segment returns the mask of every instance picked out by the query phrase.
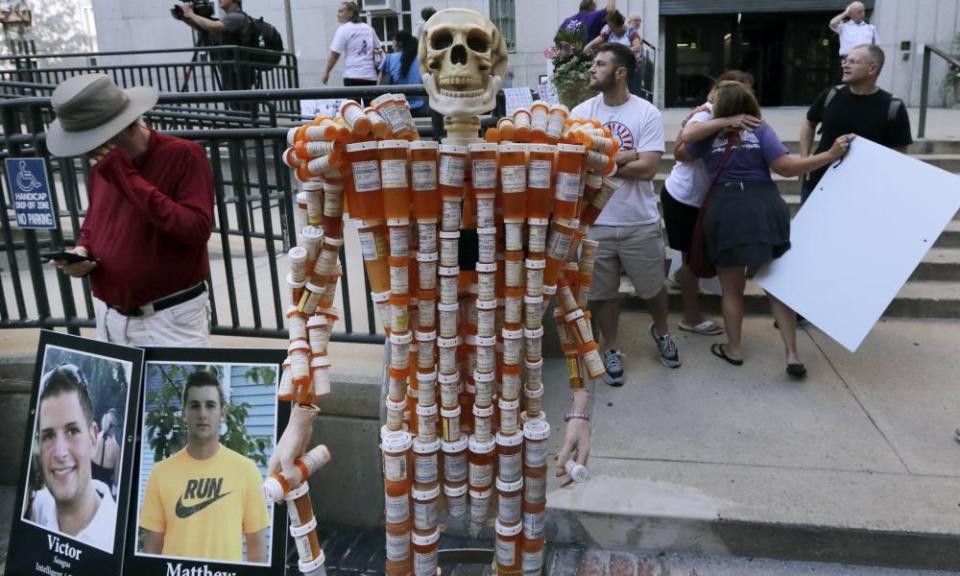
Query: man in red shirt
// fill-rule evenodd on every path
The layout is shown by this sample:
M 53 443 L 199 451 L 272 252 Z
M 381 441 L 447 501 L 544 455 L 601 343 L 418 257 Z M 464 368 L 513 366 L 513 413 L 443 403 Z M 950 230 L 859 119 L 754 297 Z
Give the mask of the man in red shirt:
M 94 297 L 98 339 L 125 345 L 195 347 L 208 346 L 210 307 L 205 282 L 209 272 L 207 245 L 213 226 L 213 176 L 203 149 L 195 143 L 157 133 L 147 125 L 141 116 L 156 104 L 158 95 L 151 87 L 136 87 L 122 91 L 104 74 L 74 76 L 58 85 L 51 98 L 56 118 L 47 131 L 47 148 L 57 156 L 87 155 L 92 163 L 88 188 L 89 206 L 76 247 L 69 251 L 90 258 L 80 262 L 55 261 L 56 266 L 72 277 L 89 277 Z

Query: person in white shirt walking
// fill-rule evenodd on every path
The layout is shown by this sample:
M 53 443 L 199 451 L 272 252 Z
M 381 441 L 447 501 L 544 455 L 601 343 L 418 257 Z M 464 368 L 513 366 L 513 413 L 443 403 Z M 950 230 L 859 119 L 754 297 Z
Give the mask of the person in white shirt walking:
M 380 41 L 372 27 L 361 21 L 359 6 L 352 2 L 342 2 L 338 8 L 338 19 L 341 24 L 336 31 L 331 45 L 326 67 L 322 80 L 322 84 L 327 84 L 331 72 L 342 57 L 344 61 L 343 86 L 368 86 L 376 85 L 378 77 L 377 62 L 377 55 L 381 49 Z
M 658 347 L 661 364 L 673 368 L 680 367 L 678 351 L 667 325 L 668 310 L 665 283 L 665 253 L 656 193 L 652 182 L 664 149 L 664 138 L 661 114 L 652 104 L 628 92 L 629 77 L 635 72 L 635 58 L 630 49 L 622 44 L 606 43 L 598 48 L 590 70 L 590 87 L 601 93 L 578 105 L 571 113 L 572 118 L 597 119 L 619 140 L 620 146 L 617 158 L 616 191 L 590 231 L 589 238 L 600 242 L 595 267 L 594 282 L 590 293 L 591 307 L 602 340 L 606 370 L 604 381 L 613 386 L 623 385 L 622 353 L 618 341 L 620 276 L 623 270 L 630 277 L 637 295 L 643 300 L 653 319 L 650 333 Z
M 879 44 L 876 26 L 865 21 L 866 9 L 862 2 L 854 1 L 848 5 L 845 11 L 833 17 L 829 24 L 829 28 L 839 35 L 840 45 L 839 54 L 844 61 L 852 49 L 861 44 Z

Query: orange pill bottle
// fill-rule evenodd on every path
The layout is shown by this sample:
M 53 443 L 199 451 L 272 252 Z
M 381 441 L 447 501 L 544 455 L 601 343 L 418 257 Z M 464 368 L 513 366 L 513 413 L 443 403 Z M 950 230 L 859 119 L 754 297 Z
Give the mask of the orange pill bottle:
M 434 141 L 417 141 L 409 143 L 410 159 L 411 188 L 414 208 L 414 216 L 418 220 L 439 218 L 440 209 L 440 198 L 437 179 L 438 143 Z
M 484 194 L 495 194 L 497 186 L 497 153 L 498 145 L 489 143 L 475 143 L 468 146 L 471 168 L 471 174 L 472 188 L 477 195 Z
M 555 188 L 554 217 L 572 219 L 577 216 L 577 205 L 580 195 L 581 174 L 585 151 L 583 145 L 557 144 L 557 168 Z
M 363 220 L 384 219 L 384 209 L 383 192 L 381 183 L 377 142 L 362 142 L 348 145 L 346 150 L 347 160 L 350 166 L 348 191 L 347 198 L 351 217 Z
M 553 169 L 556 146 L 547 144 L 530 144 L 529 149 L 529 161 L 528 170 L 526 218 L 549 218 L 553 197 Z
M 370 120 L 364 113 L 363 108 L 355 101 L 349 100 L 342 103 L 339 109 L 340 113 L 353 135 L 358 136 L 366 136 L 370 134 L 372 130 L 372 124 Z
M 523 144 L 499 144 L 500 164 L 501 195 L 504 219 L 523 219 L 526 215 L 527 169 L 525 158 L 527 146 Z
M 522 544 L 522 523 L 518 523 L 514 525 L 504 525 L 498 520 L 495 525 L 496 539 L 496 561 L 498 574 L 502 574 L 519 573 L 520 567 L 520 556 Z
M 441 198 L 448 200 L 462 200 L 464 195 L 464 184 L 466 164 L 467 147 L 454 145 L 439 145 L 438 181 Z
M 408 219 L 410 214 L 410 190 L 408 182 L 408 162 L 407 158 L 409 143 L 405 140 L 385 140 L 378 143 L 378 154 L 380 162 L 381 183 L 383 192 L 385 213 L 387 219 Z
M 531 139 L 536 142 L 544 142 L 547 138 L 547 131 L 549 120 L 549 105 L 545 102 L 541 101 L 537 101 L 532 104 L 530 109 L 531 119 Z

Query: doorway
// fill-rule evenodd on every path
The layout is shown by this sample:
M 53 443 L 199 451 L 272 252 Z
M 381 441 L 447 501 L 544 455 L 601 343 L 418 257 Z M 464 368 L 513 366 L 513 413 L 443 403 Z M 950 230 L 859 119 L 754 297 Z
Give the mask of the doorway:
M 755 91 L 761 106 L 806 106 L 837 77 L 840 64 L 837 36 L 826 26 L 833 14 L 828 12 L 801 12 L 797 13 L 739 13 L 665 17 L 666 40 L 665 63 L 665 102 L 668 107 L 694 107 L 704 102 L 714 79 L 726 69 L 741 69 L 753 75 Z

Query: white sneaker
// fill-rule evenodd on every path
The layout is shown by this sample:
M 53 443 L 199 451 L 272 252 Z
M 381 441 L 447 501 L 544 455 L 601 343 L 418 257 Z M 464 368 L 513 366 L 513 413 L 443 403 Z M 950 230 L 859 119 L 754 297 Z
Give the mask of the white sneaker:
M 624 356 L 622 352 L 618 349 L 608 349 L 604 354 L 604 364 L 606 371 L 602 377 L 603 381 L 609 385 L 616 387 L 620 387 L 624 384 L 623 375 L 623 370 L 621 360 Z
M 659 359 L 662 364 L 670 368 L 678 368 L 681 364 L 676 343 L 671 335 L 668 333 L 661 335 L 657 335 L 655 328 L 652 324 L 649 331 L 651 336 L 656 343 L 659 351 Z

